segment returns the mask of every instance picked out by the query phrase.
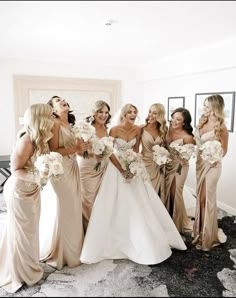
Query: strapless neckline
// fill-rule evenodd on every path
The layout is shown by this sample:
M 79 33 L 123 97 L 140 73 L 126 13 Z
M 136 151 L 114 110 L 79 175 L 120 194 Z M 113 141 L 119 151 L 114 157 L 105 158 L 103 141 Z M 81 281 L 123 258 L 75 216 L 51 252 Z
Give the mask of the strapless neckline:
M 134 137 L 134 138 L 128 141 L 125 140 L 121 138 L 116 138 L 116 140 L 120 140 L 126 143 L 130 143 L 131 141 L 136 140 L 136 137 Z

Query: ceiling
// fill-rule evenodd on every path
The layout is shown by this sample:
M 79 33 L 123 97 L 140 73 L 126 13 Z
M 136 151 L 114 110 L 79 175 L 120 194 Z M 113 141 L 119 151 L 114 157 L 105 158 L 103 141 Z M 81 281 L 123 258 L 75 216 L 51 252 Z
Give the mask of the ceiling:
M 175 55 L 184 51 L 207 46 L 236 37 L 236 2 L 232 1 L 0 1 L 0 58 L 17 58 L 44 61 L 77 62 L 75 63 L 129 66 L 135 66 L 159 60 L 169 55 Z M 110 26 L 104 24 L 111 19 L 116 21 Z

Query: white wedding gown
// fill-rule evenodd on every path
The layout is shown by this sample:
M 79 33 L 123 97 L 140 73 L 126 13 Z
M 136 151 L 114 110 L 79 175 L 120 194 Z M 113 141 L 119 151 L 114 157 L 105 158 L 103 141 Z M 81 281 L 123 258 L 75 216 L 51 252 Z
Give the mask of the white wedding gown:
M 161 200 L 157 194 L 149 181 L 144 183 L 141 177 L 136 178 L 130 183 L 125 182 L 123 177 L 115 166 L 110 162 L 103 178 L 101 185 L 94 203 L 83 246 L 81 256 L 81 262 L 89 264 L 98 262 L 105 259 L 128 259 L 140 264 L 157 264 L 169 258 L 172 252 L 171 248 L 185 250 L 186 246 Z M 122 139 L 117 138 L 115 141 L 115 150 L 126 150 L 132 148 L 135 144 L 136 140 L 135 138 L 128 142 Z

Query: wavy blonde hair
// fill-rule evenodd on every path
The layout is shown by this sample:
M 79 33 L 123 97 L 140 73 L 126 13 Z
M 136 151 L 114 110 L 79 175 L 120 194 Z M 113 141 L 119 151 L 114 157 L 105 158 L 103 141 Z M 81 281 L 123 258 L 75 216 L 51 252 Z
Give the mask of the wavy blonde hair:
M 91 122 L 91 124 L 94 124 L 95 123 L 95 119 L 94 118 L 95 114 L 101 110 L 102 108 L 107 107 L 108 109 L 109 114 L 107 119 L 105 123 L 105 125 L 106 129 L 108 124 L 109 124 L 111 117 L 110 111 L 110 107 L 106 102 L 102 100 L 99 100 L 95 102 L 92 108 L 91 112 L 91 116 L 89 116 L 85 118 L 87 122 Z
M 154 107 L 157 113 L 156 121 L 156 127 L 160 135 L 163 144 L 166 145 L 166 137 L 168 130 L 167 123 L 166 119 L 165 114 L 166 113 L 164 105 L 160 103 L 155 103 L 151 105 L 150 108 Z M 148 123 L 148 116 L 145 120 L 146 126 Z
M 208 101 L 211 106 L 213 114 L 214 118 L 215 116 L 216 121 L 214 129 L 214 132 L 217 139 L 220 140 L 221 132 L 223 128 L 225 125 L 225 118 L 224 109 L 225 105 L 224 104 L 224 100 L 222 96 L 217 94 L 218 95 L 212 95 L 206 98 L 203 102 Z M 196 127 L 201 128 L 208 122 L 208 117 L 202 115 L 199 120 L 198 126 Z
M 132 109 L 132 107 L 136 110 L 137 116 L 138 114 L 138 108 L 132 104 L 128 103 L 126 104 L 122 107 L 119 119 L 119 123 L 120 123 L 124 122 L 126 114 L 127 114 L 131 107 Z
M 35 149 L 36 156 L 39 156 L 40 154 L 44 154 L 49 152 L 48 142 L 52 137 L 53 135 L 51 130 L 54 124 L 52 117 L 52 107 L 48 104 L 33 104 L 25 111 L 24 116 L 24 127 L 25 131 L 29 136 L 32 143 Z

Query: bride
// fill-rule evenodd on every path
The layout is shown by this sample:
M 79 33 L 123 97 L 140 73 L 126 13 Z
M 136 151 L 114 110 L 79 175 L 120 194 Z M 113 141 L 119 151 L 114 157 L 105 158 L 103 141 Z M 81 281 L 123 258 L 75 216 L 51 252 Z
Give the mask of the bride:
M 127 172 L 123 170 L 115 154 L 131 149 L 138 153 L 141 134 L 141 128 L 134 124 L 138 111 L 134 105 L 128 103 L 121 109 L 120 124 L 110 129 L 110 134 L 114 139 L 114 147 L 115 151 L 111 158 L 96 197 L 85 237 L 81 255 L 81 263 L 95 263 L 105 259 L 128 259 L 137 263 L 146 265 L 155 264 L 162 262 L 171 256 L 171 248 L 182 250 L 187 249 L 180 235 L 160 198 L 156 193 L 149 181 L 144 181 L 141 177 L 137 177 L 127 184 Z

